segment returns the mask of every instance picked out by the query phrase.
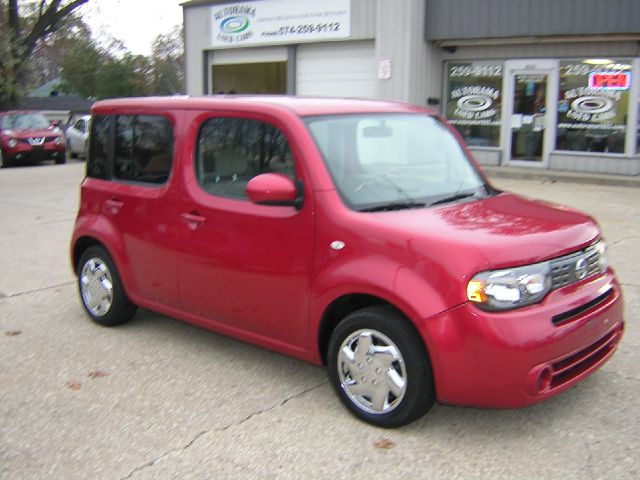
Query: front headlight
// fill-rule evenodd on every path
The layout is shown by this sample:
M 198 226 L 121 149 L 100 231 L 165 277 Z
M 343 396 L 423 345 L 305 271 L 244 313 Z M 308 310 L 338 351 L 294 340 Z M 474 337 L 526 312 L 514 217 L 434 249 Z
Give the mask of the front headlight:
M 601 240 L 595 244 L 595 248 L 598 253 L 598 259 L 599 269 L 600 273 L 604 273 L 608 269 L 609 265 L 607 254 L 608 249 L 607 244 L 605 240 Z
M 479 307 L 488 310 L 504 310 L 517 308 L 539 302 L 547 295 L 551 288 L 550 266 L 549 262 L 543 262 L 538 264 L 502 270 L 482 272 L 474 276 L 467 285 L 467 297 Z
M 55 138 L 54 143 L 57 145 L 61 145 L 63 143 L 62 138 L 58 136 L 58 137 Z
M 9 148 L 14 148 L 18 143 L 18 141 L 14 138 L 12 138 L 8 140 L 7 144 Z

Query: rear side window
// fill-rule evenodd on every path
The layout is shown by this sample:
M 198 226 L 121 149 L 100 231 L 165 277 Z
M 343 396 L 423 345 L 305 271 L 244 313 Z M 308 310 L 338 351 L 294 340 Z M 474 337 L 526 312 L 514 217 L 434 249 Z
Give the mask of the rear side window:
M 88 176 L 106 179 L 110 178 L 152 184 L 164 184 L 170 176 L 173 158 L 173 129 L 171 123 L 167 118 L 157 115 L 108 115 L 94 117 L 91 130 L 90 154 L 88 164 Z
M 114 176 L 118 179 L 157 184 L 165 183 L 169 177 L 173 155 L 173 137 L 171 123 L 165 118 L 160 116 L 144 115 L 128 116 L 117 116 L 116 126 Z
M 110 116 L 102 116 L 98 115 L 93 118 L 91 133 L 91 140 L 89 152 L 89 157 L 87 163 L 87 175 L 94 178 L 107 179 L 109 176 L 109 150 Z
M 199 183 L 205 191 L 218 195 L 237 198 L 246 198 L 245 188 L 249 180 L 259 174 L 271 172 L 284 174 L 293 179 L 295 178 L 294 166 L 291 152 L 285 136 L 277 127 L 257 120 L 234 118 L 213 118 L 206 121 L 201 128 L 197 145 L 196 172 Z

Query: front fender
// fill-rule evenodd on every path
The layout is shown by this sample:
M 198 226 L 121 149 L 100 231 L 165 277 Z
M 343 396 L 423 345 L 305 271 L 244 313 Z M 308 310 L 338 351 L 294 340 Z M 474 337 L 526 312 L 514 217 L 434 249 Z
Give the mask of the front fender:
M 368 257 L 361 257 L 342 263 L 333 264 L 316 276 L 310 308 L 311 325 L 309 332 L 320 332 L 325 313 L 336 300 L 351 295 L 369 295 L 391 305 L 405 315 L 422 335 L 424 342 L 430 352 L 433 346 L 433 340 L 424 325 L 431 318 L 455 305 L 449 304 L 452 300 L 442 295 L 443 286 L 431 284 L 416 266 L 399 265 L 383 257 L 375 259 Z M 317 342 L 311 343 L 315 337 L 310 335 L 309 348 L 317 359 L 321 357 Z

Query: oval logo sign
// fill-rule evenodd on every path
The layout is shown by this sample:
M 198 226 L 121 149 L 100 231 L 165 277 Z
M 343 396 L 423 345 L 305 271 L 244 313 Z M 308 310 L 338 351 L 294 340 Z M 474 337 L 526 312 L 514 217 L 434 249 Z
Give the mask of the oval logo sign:
M 221 31 L 227 33 L 239 33 L 245 31 L 249 27 L 250 23 L 249 19 L 245 16 L 231 16 L 226 18 L 221 22 L 220 27 Z
M 457 103 L 458 108 L 463 111 L 468 112 L 477 112 L 486 110 L 493 105 L 493 100 L 488 95 L 478 94 L 473 94 L 471 95 L 466 95 L 460 98 Z
M 580 280 L 586 278 L 588 271 L 587 263 L 585 259 L 586 258 L 581 258 L 576 262 L 575 267 L 575 274 L 577 279 Z

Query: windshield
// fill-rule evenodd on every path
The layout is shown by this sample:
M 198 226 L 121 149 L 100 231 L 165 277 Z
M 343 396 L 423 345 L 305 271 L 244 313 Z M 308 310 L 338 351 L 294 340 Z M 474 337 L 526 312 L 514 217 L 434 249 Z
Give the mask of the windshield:
M 4 116 L 2 120 L 2 129 L 20 130 L 39 129 L 46 129 L 50 127 L 50 124 L 42 114 L 36 113 L 29 113 L 25 114 L 13 114 Z
M 363 211 L 388 210 L 420 207 L 486 195 L 484 182 L 466 156 L 461 146 L 448 128 L 436 118 L 425 114 L 393 114 L 370 114 L 319 116 L 305 118 L 305 122 L 320 151 L 343 200 L 352 209 Z

